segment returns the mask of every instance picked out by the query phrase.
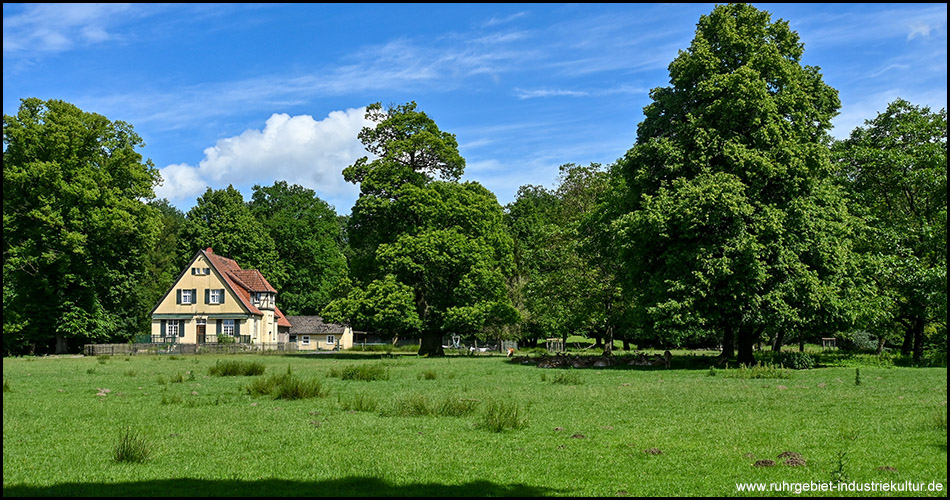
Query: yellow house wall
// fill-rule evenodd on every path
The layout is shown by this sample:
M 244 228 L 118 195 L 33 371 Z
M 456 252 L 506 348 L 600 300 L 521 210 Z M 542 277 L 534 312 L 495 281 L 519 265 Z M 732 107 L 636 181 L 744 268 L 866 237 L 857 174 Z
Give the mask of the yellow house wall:
M 336 340 L 332 344 L 327 342 L 327 334 L 313 334 L 309 335 L 310 339 L 309 345 L 303 345 L 303 339 L 304 335 L 297 335 L 296 345 L 298 350 L 308 351 L 325 350 L 333 350 L 338 343 L 341 349 L 348 349 L 353 347 L 353 333 L 351 328 L 346 328 L 343 334 L 333 334 Z
M 261 342 L 261 321 L 255 318 L 244 319 L 248 314 L 241 305 L 239 297 L 227 287 L 222 278 L 213 268 L 203 255 L 199 255 L 186 269 L 184 273 L 158 305 L 153 314 L 188 315 L 190 319 L 182 319 L 185 336 L 179 336 L 177 342 L 184 343 L 197 343 L 197 324 L 194 318 L 207 318 L 206 334 L 211 335 L 216 333 L 216 318 L 209 318 L 208 315 L 233 315 L 240 328 L 240 335 L 250 335 L 255 343 Z M 206 289 L 223 289 L 225 296 L 224 304 L 205 304 L 205 293 Z M 192 304 L 177 304 L 177 290 L 192 289 L 197 290 Z M 151 333 L 154 337 L 161 335 L 161 318 L 152 318 Z M 209 275 L 193 275 L 191 268 L 211 268 Z M 274 323 L 273 312 L 270 312 L 270 323 Z M 276 323 L 272 328 L 276 339 Z

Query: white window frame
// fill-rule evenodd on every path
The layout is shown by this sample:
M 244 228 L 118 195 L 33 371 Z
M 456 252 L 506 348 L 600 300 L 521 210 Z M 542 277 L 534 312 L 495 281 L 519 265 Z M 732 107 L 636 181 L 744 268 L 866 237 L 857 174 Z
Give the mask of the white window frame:
M 190 305 L 195 303 L 194 297 L 192 297 L 192 289 L 181 289 L 181 305 Z
M 180 327 L 179 320 L 167 320 L 166 323 L 165 333 L 165 337 L 179 337 L 179 329 Z
M 232 319 L 223 319 L 222 322 L 222 327 L 221 331 L 223 335 L 234 336 L 235 324 L 236 320 Z
M 301 337 L 301 344 L 304 346 L 309 346 L 310 344 L 310 337 L 309 335 L 305 335 Z
M 224 291 L 221 289 L 210 289 L 209 294 L 209 304 L 223 304 L 223 300 L 222 302 Z
M 326 340 L 327 345 L 332 346 L 334 346 L 336 342 L 335 335 L 327 335 Z

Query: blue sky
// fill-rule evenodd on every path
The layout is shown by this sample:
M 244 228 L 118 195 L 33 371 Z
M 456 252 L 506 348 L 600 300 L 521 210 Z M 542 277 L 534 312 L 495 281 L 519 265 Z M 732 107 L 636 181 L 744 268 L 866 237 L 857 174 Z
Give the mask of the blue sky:
M 522 184 L 555 186 L 559 164 L 612 163 L 633 145 L 652 88 L 669 85 L 667 65 L 691 43 L 699 17 L 712 11 L 714 4 L 173 4 L 3 4 L 3 114 L 14 115 L 22 98 L 61 99 L 114 120 L 130 122 L 147 145 L 140 152 L 161 170 L 164 181 L 155 191 L 186 212 L 206 189 L 235 185 L 249 201 L 252 187 L 283 180 L 309 187 L 343 214 L 350 212 L 359 188 L 343 181 L 340 171 L 365 153 L 357 138 L 366 104 L 416 102 L 443 130 L 455 134 L 467 166 L 463 179 L 481 182 L 507 205 Z M 805 48 L 803 64 L 821 67 L 825 82 L 838 90 L 842 106 L 832 134 L 842 139 L 899 97 L 936 110 L 947 106 L 947 4 L 756 4 L 797 31 Z

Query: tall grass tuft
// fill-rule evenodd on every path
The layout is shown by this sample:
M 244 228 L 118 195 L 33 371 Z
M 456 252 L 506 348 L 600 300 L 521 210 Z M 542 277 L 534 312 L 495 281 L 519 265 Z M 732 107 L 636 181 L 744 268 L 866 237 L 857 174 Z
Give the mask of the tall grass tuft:
M 4 380 L 3 383 L 3 391 L 4 393 L 11 392 L 12 389 L 11 388 L 8 381 Z
M 553 378 L 552 383 L 562 385 L 581 385 L 582 381 L 577 373 L 569 372 L 563 372 L 559 373 Z
M 379 364 L 371 365 L 352 365 L 341 368 L 333 368 L 328 372 L 328 376 L 339 378 L 343 380 L 368 381 L 381 380 L 389 380 L 389 372 L 387 368 Z
M 113 460 L 120 463 L 141 463 L 146 461 L 151 457 L 150 444 L 144 436 L 128 427 L 127 427 L 117 443 L 113 449 Z
M 719 370 L 711 368 L 707 374 L 710 376 L 721 376 L 725 378 L 750 379 L 791 379 L 792 375 L 790 371 L 781 367 L 770 364 L 760 364 L 752 366 L 740 365 L 739 368 L 733 369 L 728 368 Z
M 501 401 L 492 401 L 486 406 L 482 420 L 482 426 L 487 429 L 493 432 L 499 433 L 507 429 L 513 429 L 517 430 L 527 427 L 528 422 L 527 419 L 526 410 L 516 403 Z
M 246 361 L 230 360 L 222 362 L 220 360 L 209 368 L 209 375 L 214 376 L 255 376 L 262 375 L 266 369 L 264 363 Z
M 378 407 L 378 400 L 361 393 L 358 393 L 347 399 L 344 399 L 338 395 L 338 402 L 342 410 L 347 411 L 370 412 L 376 411 Z
M 259 396 L 269 395 L 276 399 L 294 400 L 321 397 L 326 397 L 330 391 L 317 379 L 301 379 L 291 374 L 279 374 L 255 379 L 246 388 L 248 394 Z
M 434 416 L 457 417 L 465 416 L 474 412 L 478 405 L 478 401 L 473 399 L 463 399 L 452 396 L 448 396 L 437 400 L 423 394 L 413 394 L 396 401 L 392 407 L 381 413 L 385 416 L 420 417 Z

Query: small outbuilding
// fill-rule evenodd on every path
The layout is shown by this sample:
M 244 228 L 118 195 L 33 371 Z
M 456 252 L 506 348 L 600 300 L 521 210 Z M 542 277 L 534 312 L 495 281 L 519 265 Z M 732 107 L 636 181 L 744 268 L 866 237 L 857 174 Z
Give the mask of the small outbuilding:
M 354 340 L 353 330 L 349 326 L 333 323 L 327 323 L 319 316 L 290 316 L 287 318 L 292 325 L 289 329 L 289 342 L 295 342 L 298 350 L 323 350 L 346 349 L 352 348 Z

